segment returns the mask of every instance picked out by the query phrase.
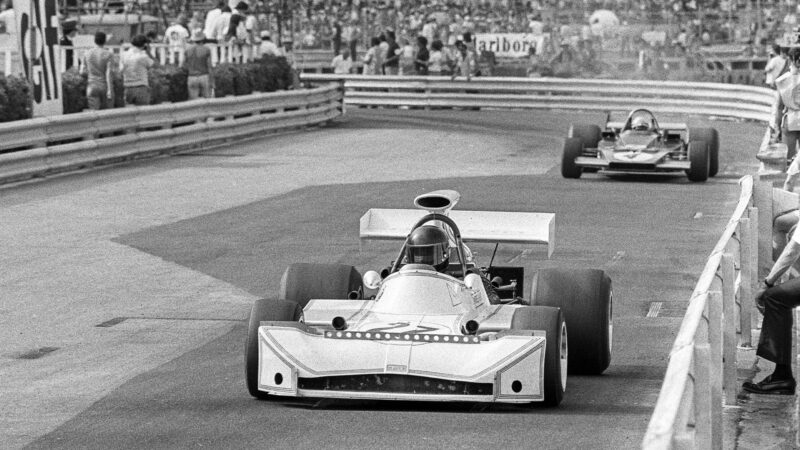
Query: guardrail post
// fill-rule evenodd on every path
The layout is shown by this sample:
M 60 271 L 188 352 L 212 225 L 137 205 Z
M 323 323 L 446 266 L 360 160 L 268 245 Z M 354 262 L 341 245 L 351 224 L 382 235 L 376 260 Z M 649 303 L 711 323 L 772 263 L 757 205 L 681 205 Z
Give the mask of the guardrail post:
M 695 363 L 696 352 L 692 351 L 692 363 L 690 367 L 690 373 L 686 375 L 689 378 L 680 403 L 680 408 L 678 412 L 674 426 L 674 433 L 673 444 L 675 449 L 696 449 L 696 436 L 697 428 L 695 424 L 694 414 L 695 408 L 694 404 L 696 397 L 694 393 L 696 386 L 696 380 L 693 367 Z
M 734 259 L 726 246 L 726 253 L 722 255 L 720 270 L 722 277 L 722 304 L 723 326 L 723 388 L 725 395 L 725 404 L 735 405 L 738 393 L 737 366 L 737 344 L 735 314 L 735 278 Z
M 721 283 L 720 278 L 716 278 L 712 286 L 717 285 L 714 290 L 709 292 L 708 302 L 709 316 L 709 327 L 710 363 L 709 367 L 710 373 L 710 401 L 711 431 L 711 449 L 722 449 L 722 441 L 723 432 L 722 421 L 724 361 L 723 356 L 723 338 L 722 293 L 718 288 Z
M 773 259 L 772 256 L 772 227 L 774 216 L 772 193 L 773 189 L 771 184 L 766 181 L 756 179 L 753 185 L 753 204 L 759 211 L 758 219 L 755 221 L 757 224 L 757 271 L 758 279 L 765 277 L 771 268 Z
M 753 259 L 753 241 L 750 217 L 742 217 L 740 220 L 741 240 L 740 244 L 741 248 L 741 257 L 740 262 L 741 268 L 740 275 L 740 309 L 741 347 L 752 347 L 752 319 L 751 314 L 754 303 L 753 302 L 752 294 L 753 279 L 752 275 L 753 271 L 752 263 Z
M 708 343 L 703 343 L 694 345 L 694 407 L 696 442 L 694 447 L 702 449 L 712 449 L 713 435 L 712 399 L 712 390 L 710 385 L 711 377 L 711 373 L 709 365 L 710 353 L 710 347 Z

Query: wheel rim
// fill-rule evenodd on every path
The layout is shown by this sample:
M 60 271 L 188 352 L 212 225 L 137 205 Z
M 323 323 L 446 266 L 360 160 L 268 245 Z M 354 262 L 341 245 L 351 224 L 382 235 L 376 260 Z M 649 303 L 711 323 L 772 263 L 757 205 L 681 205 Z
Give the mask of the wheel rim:
M 568 349 L 567 332 L 566 323 L 562 323 L 561 331 L 560 348 L 560 365 L 561 373 L 560 371 L 561 383 L 562 391 L 565 391 L 566 387 L 567 380 L 568 360 Z

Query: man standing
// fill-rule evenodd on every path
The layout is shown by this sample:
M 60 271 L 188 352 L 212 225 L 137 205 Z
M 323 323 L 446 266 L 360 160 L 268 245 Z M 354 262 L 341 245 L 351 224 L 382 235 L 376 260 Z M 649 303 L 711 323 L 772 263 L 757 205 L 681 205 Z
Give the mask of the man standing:
M 247 3 L 240 1 L 236 6 L 234 13 L 230 17 L 227 32 L 225 36 L 225 42 L 233 42 L 239 44 L 245 44 L 247 40 L 247 32 L 245 23 L 247 11 L 249 8 Z
M 783 74 L 788 68 L 789 62 L 785 59 L 780 46 L 774 43 L 770 52 L 771 56 L 764 70 L 765 74 L 765 82 L 770 88 L 775 88 L 775 82 L 779 76 Z
M 386 58 L 384 60 L 384 71 L 385 75 L 398 75 L 399 71 L 400 48 L 396 41 L 394 31 L 388 31 L 385 33 L 388 45 Z
M 188 72 L 187 85 L 190 100 L 200 98 L 210 98 L 213 87 L 211 52 L 209 48 L 204 45 L 205 37 L 204 33 L 198 29 L 193 32 L 190 43 L 185 52 L 184 66 Z
M 179 62 L 180 54 L 185 48 L 185 46 L 190 37 L 187 29 L 181 24 L 179 19 L 177 19 L 172 21 L 171 25 L 165 30 L 163 41 L 168 45 L 169 53 L 169 62 L 173 64 Z
M 352 71 L 353 62 L 350 56 L 349 50 L 345 47 L 340 54 L 335 56 L 332 61 L 331 65 L 335 74 L 348 74 Z
M 773 121 L 770 125 L 774 136 L 780 131 L 784 142 L 787 146 L 787 162 L 791 162 L 796 155 L 798 139 L 800 141 L 800 69 L 800 47 L 796 47 L 789 50 L 790 71 L 778 77 L 775 82 L 778 93 Z
M 148 79 L 148 69 L 154 65 L 154 62 L 146 52 L 147 38 L 143 35 L 137 35 L 131 40 L 132 47 L 124 52 L 122 56 L 122 70 L 125 100 L 126 104 L 139 105 L 150 105 L 150 91 Z
M 280 51 L 275 43 L 271 41 L 271 37 L 270 32 L 265 30 L 261 32 L 260 55 L 280 56 Z
M 107 36 L 104 32 L 99 31 L 95 33 L 94 40 L 96 47 L 88 51 L 84 57 L 83 73 L 88 73 L 87 88 L 87 101 L 89 109 L 95 110 L 106 109 L 113 106 L 113 87 L 112 66 L 111 62 L 113 58 L 112 52 L 104 48 Z
M 217 7 L 211 10 L 206 14 L 204 28 L 203 30 L 206 37 L 206 43 L 216 43 L 215 29 L 215 25 L 216 21 L 222 13 L 222 8 L 226 6 L 224 1 L 220 1 L 217 5 Z
M 59 42 L 59 46 L 65 49 L 64 53 L 65 57 L 65 70 L 69 70 L 74 64 L 73 58 L 74 56 L 73 44 L 72 40 L 77 34 L 77 22 L 71 19 L 63 21 L 62 26 L 63 35 Z

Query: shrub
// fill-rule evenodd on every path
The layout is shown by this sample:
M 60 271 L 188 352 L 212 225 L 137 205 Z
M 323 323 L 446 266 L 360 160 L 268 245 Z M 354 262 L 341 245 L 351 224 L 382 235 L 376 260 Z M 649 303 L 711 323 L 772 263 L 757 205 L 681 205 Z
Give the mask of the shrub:
M 72 67 L 62 74 L 62 97 L 63 113 L 67 114 L 80 112 L 87 108 L 86 92 L 88 75 L 80 73 L 76 67 Z
M 151 90 L 151 104 L 157 104 L 165 102 L 177 102 L 186 101 L 188 97 L 187 79 L 188 73 L 186 69 L 170 65 L 151 67 L 148 72 L 148 80 Z
M 0 107 L 0 122 L 10 121 L 31 118 L 33 111 L 33 103 L 31 87 L 29 83 L 25 78 L 14 76 L 10 76 L 6 77 L 0 74 Z
M 223 63 L 213 67 L 213 73 L 215 88 L 215 97 L 224 97 L 228 95 L 235 95 L 235 81 L 236 73 L 233 64 L 227 63 Z

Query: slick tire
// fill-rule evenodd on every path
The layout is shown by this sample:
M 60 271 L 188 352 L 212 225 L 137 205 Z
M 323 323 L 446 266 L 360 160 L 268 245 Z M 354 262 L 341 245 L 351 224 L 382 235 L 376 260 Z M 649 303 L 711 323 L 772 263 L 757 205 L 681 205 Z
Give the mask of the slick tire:
M 613 296 L 611 279 L 604 271 L 596 269 L 546 269 L 535 272 L 531 284 L 531 304 L 561 308 L 570 332 L 569 374 L 600 374 L 608 368 L 611 360 L 613 333 Z
M 709 177 L 714 177 L 718 174 L 719 168 L 719 136 L 717 130 L 713 128 L 691 128 L 688 133 L 689 141 L 703 141 L 707 143 L 709 155 Z
M 271 299 L 260 299 L 255 301 L 250 313 L 247 336 L 245 343 L 245 374 L 247 389 L 251 396 L 263 400 L 275 398 L 266 393 L 258 390 L 259 353 L 258 344 L 258 331 L 261 321 L 299 321 L 302 316 L 302 309 L 297 303 Z
M 708 179 L 709 173 L 710 156 L 707 143 L 704 141 L 691 141 L 688 146 L 688 150 L 690 163 L 690 168 L 687 172 L 688 179 L 693 182 L 704 182 Z
M 581 139 L 575 138 L 566 138 L 564 144 L 562 159 L 561 170 L 562 176 L 565 178 L 571 178 L 575 179 L 580 178 L 583 170 L 580 166 L 576 165 L 575 160 L 577 157 L 581 156 L 583 148 Z
M 591 124 L 571 124 L 567 137 L 580 139 L 582 143 L 583 148 L 596 148 L 601 138 L 601 130 L 599 126 Z
M 298 303 L 303 309 L 310 299 L 334 299 L 363 298 L 363 284 L 361 275 L 353 266 L 337 264 L 303 263 L 295 263 L 288 267 L 281 278 L 278 299 Z
M 526 306 L 515 309 L 512 321 L 511 328 L 515 330 L 544 330 L 546 339 L 543 389 L 544 387 L 544 399 L 543 404 L 550 407 L 558 406 L 563 399 L 567 381 L 568 349 L 567 328 L 562 311 L 558 308 L 541 306 Z

